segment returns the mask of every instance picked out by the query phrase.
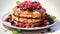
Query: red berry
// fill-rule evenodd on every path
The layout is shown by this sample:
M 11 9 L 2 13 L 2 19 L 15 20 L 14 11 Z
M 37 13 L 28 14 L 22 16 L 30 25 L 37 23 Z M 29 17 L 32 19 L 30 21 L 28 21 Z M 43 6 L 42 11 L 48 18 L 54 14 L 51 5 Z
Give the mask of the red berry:
M 33 7 L 36 8 L 37 6 L 36 2 L 34 5 L 33 3 Z
M 29 23 L 27 24 L 26 25 L 27 28 L 31 28 L 32 26 L 33 25 Z
M 8 20 L 12 20 L 12 16 L 7 17 L 10 19 Z
M 12 20 L 12 16 L 11 15 L 9 19 Z
M 19 23 L 19 27 L 24 28 L 24 24 L 23 23 Z
M 48 20 L 44 20 L 44 25 L 47 25 L 45 24 L 49 21 Z
M 22 4 L 21 6 L 20 4 L 20 8 L 23 8 Z
M 44 23 L 48 22 L 48 20 L 44 20 Z
M 37 2 L 37 5 L 40 5 L 40 2 Z
M 29 3 L 28 6 L 32 7 L 33 4 L 31 3 Z
M 10 25 L 15 26 L 16 26 L 16 23 L 14 23 Z

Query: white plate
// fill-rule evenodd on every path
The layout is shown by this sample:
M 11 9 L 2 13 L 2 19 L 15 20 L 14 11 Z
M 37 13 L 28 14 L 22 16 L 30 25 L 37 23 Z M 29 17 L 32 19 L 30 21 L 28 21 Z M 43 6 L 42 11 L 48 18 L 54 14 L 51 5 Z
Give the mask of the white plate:
M 6 31 L 6 29 L 1 23 L 4 23 L 2 22 L 1 21 L 1 19 L 4 14 L 6 14 L 6 12 L 8 12 L 12 11 L 12 8 L 17 5 L 16 4 L 15 2 L 18 0 L 0 0 L 0 29 L 0 34 L 12 34 L 12 33 L 9 29 L 9 31 L 5 33 L 4 30 L 5 29 Z M 60 21 L 60 0 L 38 0 L 36 1 L 40 1 L 44 8 L 46 8 L 47 12 L 51 14 L 56 16 L 59 21 Z M 59 30 L 54 32 L 51 34 L 60 34 L 60 30 Z M 58 27 L 60 29 L 60 27 L 59 27 L 58 26 L 59 26 L 60 26 L 60 25 L 60 22 L 59 25 L 57 23 L 56 25 L 57 25 L 55 28 L 52 29 L 57 29 L 57 27 Z M 21 0 L 19 1 L 23 1 L 25 0 Z M 50 34 L 52 33 L 47 33 Z
M 9 12 L 7 13 L 2 16 L 2 20 L 3 24 L 9 27 L 14 28 L 25 30 L 35 30 L 47 28 L 54 26 L 57 22 L 57 20 L 55 19 L 53 24 L 46 26 L 42 27 L 38 27 L 30 28 L 22 28 L 14 26 L 10 26 L 12 25 L 8 22 L 5 22 L 4 19 L 6 19 L 8 15 L 12 13 L 13 12 Z

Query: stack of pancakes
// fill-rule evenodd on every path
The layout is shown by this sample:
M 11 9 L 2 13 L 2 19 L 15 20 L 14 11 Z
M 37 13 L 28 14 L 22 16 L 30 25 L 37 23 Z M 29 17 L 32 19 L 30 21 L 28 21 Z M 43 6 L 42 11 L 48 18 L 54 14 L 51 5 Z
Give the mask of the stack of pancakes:
M 42 8 L 39 10 L 34 10 L 33 12 L 28 10 L 24 11 L 20 11 L 20 9 L 16 7 L 14 7 L 13 10 L 12 15 L 12 19 L 17 22 L 26 23 L 37 23 L 38 22 L 39 24 L 41 20 L 42 22 L 45 18 L 45 16 L 46 10 L 43 8 Z

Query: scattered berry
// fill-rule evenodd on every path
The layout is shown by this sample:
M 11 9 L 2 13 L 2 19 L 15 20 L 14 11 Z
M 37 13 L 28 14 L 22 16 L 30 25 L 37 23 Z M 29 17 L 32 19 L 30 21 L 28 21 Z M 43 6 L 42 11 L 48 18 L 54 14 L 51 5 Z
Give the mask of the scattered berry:
M 13 21 L 10 21 L 11 25 L 14 26 L 17 24 Z
M 19 27 L 24 28 L 24 24 L 23 23 L 19 23 Z
M 48 20 L 44 20 L 44 25 L 47 25 L 45 24 L 49 21 Z
M 44 23 L 48 22 L 48 20 L 44 20 Z
M 52 30 L 49 28 L 46 30 L 49 32 Z
M 54 22 L 52 19 L 50 22 L 49 20 L 50 24 L 51 24 L 55 23 Z
M 18 8 L 19 8 L 19 6 L 15 6 Z
M 29 23 L 27 24 L 26 25 L 27 28 L 31 28 L 32 24 Z

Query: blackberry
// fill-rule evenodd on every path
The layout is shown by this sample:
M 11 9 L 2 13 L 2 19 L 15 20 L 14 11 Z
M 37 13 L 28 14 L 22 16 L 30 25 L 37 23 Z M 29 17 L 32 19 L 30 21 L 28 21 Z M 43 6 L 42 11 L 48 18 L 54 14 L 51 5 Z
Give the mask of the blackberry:
M 18 8 L 19 8 L 19 6 L 15 6 Z
M 49 28 L 46 30 L 49 32 L 52 30 Z
M 30 11 L 33 11 L 35 9 L 32 7 L 28 7 L 29 12 Z
M 10 21 L 11 25 L 15 24 L 14 23 L 14 21 Z

